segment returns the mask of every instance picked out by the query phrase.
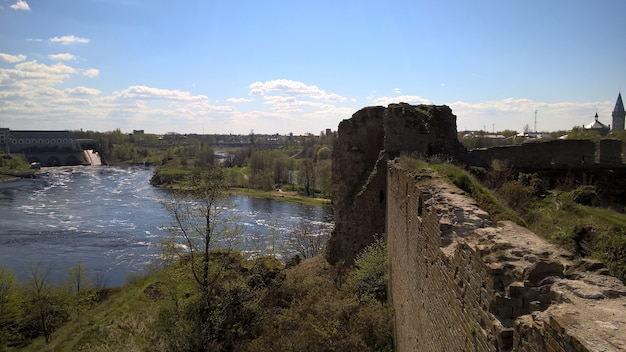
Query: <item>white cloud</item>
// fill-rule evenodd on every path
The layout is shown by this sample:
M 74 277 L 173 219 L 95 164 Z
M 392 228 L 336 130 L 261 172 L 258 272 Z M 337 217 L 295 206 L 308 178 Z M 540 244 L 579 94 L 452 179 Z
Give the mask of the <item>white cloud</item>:
M 2 53 L 0 53 L 0 61 L 2 61 L 8 63 L 16 63 L 24 61 L 27 57 L 24 55 L 13 55 Z
M 122 91 L 114 93 L 111 99 L 124 99 L 129 100 L 133 99 L 138 100 L 149 100 L 162 99 L 176 101 L 193 101 L 206 100 L 208 103 L 208 97 L 201 95 L 191 95 L 191 93 L 178 90 L 174 90 L 162 89 L 145 86 L 131 86 Z
M 405 96 L 387 97 L 382 97 L 374 99 L 373 102 L 376 105 L 386 106 L 390 104 L 404 102 L 402 103 L 415 104 L 430 104 L 430 101 L 428 99 L 417 96 L 403 95 Z
M 97 69 L 88 69 L 83 72 L 83 75 L 87 77 L 92 78 L 99 76 L 99 70 Z
M 61 53 L 57 54 L 54 54 L 48 55 L 48 58 L 55 61 L 71 61 L 76 59 L 76 58 L 73 54 L 67 53 Z
M 11 5 L 10 6 L 11 9 L 18 11 L 30 11 L 30 8 L 28 4 L 25 0 L 18 0 L 15 4 Z
M 522 98 L 506 98 L 499 101 L 465 102 L 458 101 L 448 104 L 457 117 L 457 125 L 460 130 L 467 129 L 479 130 L 486 126 L 500 130 L 508 129 L 522 131 L 525 124 L 534 130 L 535 111 L 537 111 L 537 130 L 542 131 L 568 130 L 575 126 L 580 126 L 593 121 L 593 117 L 597 109 L 601 121 L 606 124 L 611 124 L 611 112 L 614 104 L 609 101 L 603 102 L 540 102 Z
M 229 98 L 225 100 L 230 103 L 248 103 L 256 101 L 256 99 L 250 98 Z
M 101 91 L 97 89 L 90 88 L 79 86 L 80 87 L 69 88 L 64 90 L 64 92 L 70 95 L 81 95 L 96 96 L 101 94 Z
M 57 63 L 53 65 L 38 64 L 36 60 L 26 62 L 15 65 L 15 68 L 22 72 L 27 72 L 47 74 L 55 74 L 66 75 L 76 73 L 75 69 L 71 67 L 61 63 Z
M 401 94 L 401 89 L 399 88 L 394 88 L 394 92 L 397 94 Z
M 54 37 L 50 39 L 51 42 L 56 43 L 60 43 L 63 45 L 68 45 L 77 43 L 80 44 L 85 44 L 90 42 L 90 40 L 89 39 L 77 37 L 73 35 L 68 36 Z
M 346 100 L 346 98 L 334 93 L 329 93 L 321 89 L 314 85 L 307 85 L 302 82 L 284 79 L 279 79 L 263 82 L 258 81 L 249 85 L 250 91 L 249 95 L 265 95 L 275 93 L 283 95 L 299 96 L 336 102 L 342 102 Z

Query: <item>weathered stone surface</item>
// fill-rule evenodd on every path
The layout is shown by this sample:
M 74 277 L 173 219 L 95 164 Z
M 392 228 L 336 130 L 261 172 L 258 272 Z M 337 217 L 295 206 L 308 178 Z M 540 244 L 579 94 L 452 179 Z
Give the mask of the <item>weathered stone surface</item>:
M 499 149 L 467 154 L 456 139 L 456 119 L 448 107 L 394 105 L 366 108 L 341 123 L 333 154 L 333 194 L 336 226 L 329 244 L 328 261 L 350 263 L 360 251 L 378 235 L 387 235 L 390 261 L 390 296 L 395 313 L 395 344 L 398 351 L 626 351 L 626 289 L 619 280 L 606 275 L 606 268 L 594 261 L 574 261 L 575 255 L 545 241 L 527 229 L 510 222 L 492 223 L 486 213 L 460 190 L 439 179 L 435 173 L 422 173 L 418 179 L 389 161 L 403 153 L 425 156 L 440 154 L 486 166 L 495 158 L 517 158 L 530 167 L 592 165 L 594 152 L 586 141 L 536 144 L 514 149 Z M 606 144 L 604 151 L 614 151 L 616 144 Z
M 435 154 L 456 155 L 466 152 L 456 137 L 456 118 L 448 106 L 417 105 L 400 104 L 392 104 L 387 107 L 369 107 L 359 110 L 351 118 L 340 122 L 332 156 L 333 162 L 332 174 L 335 228 L 328 245 L 328 260 L 332 263 L 343 261 L 350 264 L 357 255 L 378 236 L 382 236 L 385 230 L 386 168 L 387 161 L 403 153 L 427 156 Z
M 572 254 L 546 241 L 527 229 L 507 221 L 494 224 L 466 214 L 481 214 L 478 205 L 453 186 L 437 179 L 436 175 L 418 180 L 391 162 L 388 169 L 387 228 L 390 263 L 390 295 L 395 312 L 396 351 L 626 351 L 626 288 L 618 279 L 600 274 L 603 265 L 590 260 L 574 262 Z M 426 193 L 429 200 L 422 199 Z

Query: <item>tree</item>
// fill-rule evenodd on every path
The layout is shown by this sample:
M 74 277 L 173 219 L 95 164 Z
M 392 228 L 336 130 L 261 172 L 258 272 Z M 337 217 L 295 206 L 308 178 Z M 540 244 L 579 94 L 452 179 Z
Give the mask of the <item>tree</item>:
M 299 173 L 298 176 L 300 184 L 304 185 L 305 191 L 307 196 L 311 196 L 313 189 L 312 189 L 315 185 L 315 176 L 313 160 L 309 158 L 301 160 Z
M 330 194 L 332 189 L 332 160 L 318 160 L 315 166 L 315 178 L 320 187 L 321 192 L 323 196 L 330 198 Z
M 80 260 L 72 266 L 68 268 L 68 283 L 69 293 L 72 297 L 72 302 L 74 305 L 74 309 L 76 314 L 80 315 L 84 307 L 90 304 L 94 297 L 93 285 L 87 275 L 86 268 Z
M 289 239 L 297 254 L 301 259 L 312 258 L 323 251 L 331 233 L 326 229 L 319 225 L 316 227 L 310 223 L 301 220 L 297 227 L 292 228 Z
M 37 332 L 44 336 L 46 343 L 50 342 L 52 332 L 59 327 L 68 319 L 69 315 L 66 309 L 66 301 L 67 295 L 61 293 L 59 289 L 52 286 L 49 279 L 52 268 L 50 267 L 45 268 L 39 265 L 30 268 L 30 276 L 27 288 L 27 298 L 31 301 L 28 306 L 31 310 L 28 314 Z
M 210 298 L 215 289 L 215 285 L 220 276 L 223 267 L 212 268 L 211 252 L 219 248 L 230 250 L 243 232 L 241 225 L 237 225 L 229 212 L 229 204 L 225 192 L 226 186 L 224 169 L 220 166 L 214 166 L 204 170 L 195 172 L 191 177 L 191 183 L 195 189 L 189 192 L 174 192 L 170 201 L 163 204 L 174 219 L 175 231 L 174 235 L 181 239 L 188 252 L 191 271 L 202 295 L 202 300 L 206 309 L 210 308 Z
M 7 269 L 0 267 L 0 350 L 5 350 L 8 345 L 19 338 L 18 328 L 22 315 L 22 310 L 23 298 L 19 289 L 14 275 Z

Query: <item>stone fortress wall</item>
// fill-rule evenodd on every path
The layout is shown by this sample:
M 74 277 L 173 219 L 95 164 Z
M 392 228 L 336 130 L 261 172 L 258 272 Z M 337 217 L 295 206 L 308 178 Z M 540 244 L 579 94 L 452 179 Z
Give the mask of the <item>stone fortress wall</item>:
M 626 288 L 618 279 L 608 276 L 602 263 L 587 260 L 576 262 L 573 255 L 549 243 L 528 230 L 509 222 L 492 224 L 487 213 L 481 210 L 474 201 L 457 188 L 441 180 L 435 174 L 416 176 L 389 162 L 386 230 L 390 261 L 390 295 L 395 314 L 395 344 L 398 351 L 626 351 Z
M 349 263 L 377 236 L 385 235 L 388 239 L 390 259 L 390 295 L 395 312 L 395 338 L 397 351 L 609 351 L 626 350 L 626 289 L 618 280 L 607 275 L 601 263 L 590 261 L 575 262 L 572 255 L 551 245 L 526 229 L 507 222 L 492 224 L 485 212 L 459 190 L 438 179 L 435 174 L 415 176 L 396 166 L 392 160 L 401 154 L 420 156 L 445 154 L 469 164 L 488 167 L 492 159 L 497 157 L 524 165 L 563 167 L 570 165 L 596 167 L 594 146 L 582 141 L 525 146 L 467 153 L 456 138 L 456 118 L 447 106 L 393 104 L 386 107 L 366 107 L 339 125 L 339 136 L 333 150 L 333 192 L 336 226 L 328 245 L 328 258 L 331 263 Z M 621 144 L 610 142 L 600 145 L 600 161 L 604 164 L 621 165 Z M 539 153 L 541 162 L 533 161 L 529 154 Z
M 563 168 L 572 167 L 581 168 L 599 166 L 616 166 L 622 164 L 622 142 L 618 140 L 600 140 L 598 153 L 595 142 L 588 140 L 552 140 L 554 141 L 527 143 L 511 146 L 504 146 L 471 150 L 460 159 L 469 165 L 485 167 L 489 167 L 492 160 L 505 160 L 511 165 L 515 165 L 516 168 L 529 169 Z M 599 156 L 597 161 L 595 154 Z

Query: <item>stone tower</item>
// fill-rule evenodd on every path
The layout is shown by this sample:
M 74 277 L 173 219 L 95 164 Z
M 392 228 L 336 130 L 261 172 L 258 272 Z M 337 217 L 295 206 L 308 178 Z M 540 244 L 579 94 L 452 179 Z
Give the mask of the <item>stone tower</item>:
M 466 153 L 465 149 L 457 139 L 456 117 L 448 106 L 399 104 L 390 104 L 387 108 L 380 106 L 363 108 L 355 113 L 351 118 L 340 122 L 338 129 L 338 137 L 334 143 L 332 162 L 333 197 L 335 228 L 328 243 L 327 258 L 332 265 L 341 261 L 350 265 L 362 250 L 385 233 L 387 177 L 387 162 L 402 154 L 426 157 L 433 155 L 447 155 L 455 158 Z
M 613 130 L 625 130 L 625 124 L 626 114 L 621 96 L 621 92 L 619 92 L 617 100 L 614 109 L 612 113 L 612 122 Z

